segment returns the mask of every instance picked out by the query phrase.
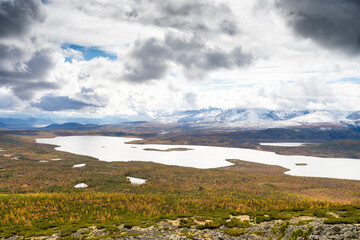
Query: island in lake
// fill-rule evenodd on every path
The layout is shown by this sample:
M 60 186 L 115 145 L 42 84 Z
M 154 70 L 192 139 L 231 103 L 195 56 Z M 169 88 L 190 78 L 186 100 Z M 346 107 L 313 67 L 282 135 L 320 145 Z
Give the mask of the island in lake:
M 165 152 L 180 151 L 186 151 L 193 150 L 195 149 L 185 148 L 169 148 L 164 150 L 160 149 L 150 148 L 145 148 L 142 150 L 149 151 L 154 151 Z

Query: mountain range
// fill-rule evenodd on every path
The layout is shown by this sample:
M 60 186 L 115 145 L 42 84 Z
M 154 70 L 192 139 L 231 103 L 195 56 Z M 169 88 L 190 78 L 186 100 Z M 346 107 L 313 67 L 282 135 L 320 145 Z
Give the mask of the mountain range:
M 271 128 L 313 126 L 347 126 L 360 127 L 360 111 L 353 112 L 347 111 L 310 110 L 298 111 L 271 110 L 263 109 L 233 109 L 225 110 L 217 108 L 206 108 L 208 109 L 193 110 L 178 112 L 174 114 L 157 118 L 155 121 L 163 123 L 177 123 L 188 124 L 192 126 L 204 127 L 233 128 L 242 128 L 249 129 L 253 128 L 258 129 Z
M 292 111 L 278 110 L 256 109 L 231 109 L 208 108 L 204 109 L 181 111 L 147 120 L 148 123 L 157 124 L 179 124 L 191 127 L 205 128 L 250 129 L 285 128 L 292 127 L 344 127 L 360 129 L 360 111 L 345 111 L 313 110 Z M 37 116 L 37 117 L 16 116 L 8 117 L 5 116 L 0 119 L 0 128 L 7 129 L 41 129 L 54 130 L 61 129 L 88 130 L 97 128 L 109 124 L 123 124 L 132 122 L 118 117 L 96 118 L 53 118 Z M 139 121 L 134 121 L 134 123 L 139 123 Z

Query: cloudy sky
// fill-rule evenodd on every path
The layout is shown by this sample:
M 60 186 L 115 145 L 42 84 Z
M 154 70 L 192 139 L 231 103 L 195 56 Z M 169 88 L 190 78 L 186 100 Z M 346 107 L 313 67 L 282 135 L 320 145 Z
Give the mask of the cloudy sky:
M 181 110 L 215 107 L 226 108 L 259 108 L 293 110 L 316 109 L 355 111 L 360 109 L 360 0 L 257 0 L 249 1 L 227 0 L 165 0 L 0 0 L 0 112 L 75 114 L 98 116 L 112 115 L 128 117 L 153 117 Z

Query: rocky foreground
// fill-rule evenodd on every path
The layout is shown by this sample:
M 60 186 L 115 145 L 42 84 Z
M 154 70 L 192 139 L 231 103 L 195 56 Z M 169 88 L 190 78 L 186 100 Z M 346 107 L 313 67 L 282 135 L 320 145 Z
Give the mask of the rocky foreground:
M 197 225 L 187 226 L 182 225 L 188 221 L 181 219 L 164 221 L 151 226 L 141 228 L 137 226 L 132 227 L 123 225 L 116 226 L 110 231 L 106 228 L 101 229 L 94 226 L 79 229 L 71 233 L 58 232 L 50 236 L 34 237 L 30 239 L 36 240 L 45 239 L 49 240 L 62 239 L 97 239 L 163 239 L 174 240 L 197 239 L 216 239 L 220 240 L 243 239 L 247 240 L 268 239 L 288 239 L 292 240 L 299 239 L 328 240 L 337 239 L 341 240 L 354 239 L 360 239 L 360 226 L 353 224 L 324 224 L 323 219 L 312 217 L 300 217 L 287 221 L 277 220 L 257 224 L 239 220 L 246 223 L 243 227 L 229 227 L 225 225 L 218 227 L 206 221 L 195 221 Z M 18 236 L 9 238 L 6 240 L 12 240 L 23 239 Z M 239 217 L 244 219 L 244 216 Z

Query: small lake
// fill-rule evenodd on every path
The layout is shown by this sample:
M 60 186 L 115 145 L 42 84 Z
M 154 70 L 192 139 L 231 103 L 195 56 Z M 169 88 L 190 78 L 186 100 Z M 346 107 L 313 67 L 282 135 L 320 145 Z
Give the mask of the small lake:
M 271 152 L 240 148 L 233 148 L 186 145 L 168 145 L 148 144 L 144 145 L 130 144 L 126 144 L 126 142 L 140 139 L 133 138 L 98 136 L 68 136 L 66 137 L 60 137 L 44 139 L 36 139 L 38 143 L 58 145 L 56 150 L 94 157 L 102 161 L 149 161 L 164 164 L 205 169 L 223 167 L 233 165 L 225 159 L 236 159 L 264 164 L 281 166 L 290 170 L 286 174 L 297 176 L 321 177 L 360 180 L 360 159 L 326 158 L 303 156 L 291 156 L 279 155 Z M 152 149 L 165 150 L 177 148 L 182 149 L 192 148 L 188 151 L 147 151 L 143 149 Z
M 148 180 L 139 178 L 131 177 L 126 177 L 129 179 L 130 183 L 136 185 L 141 185 L 143 184 Z

